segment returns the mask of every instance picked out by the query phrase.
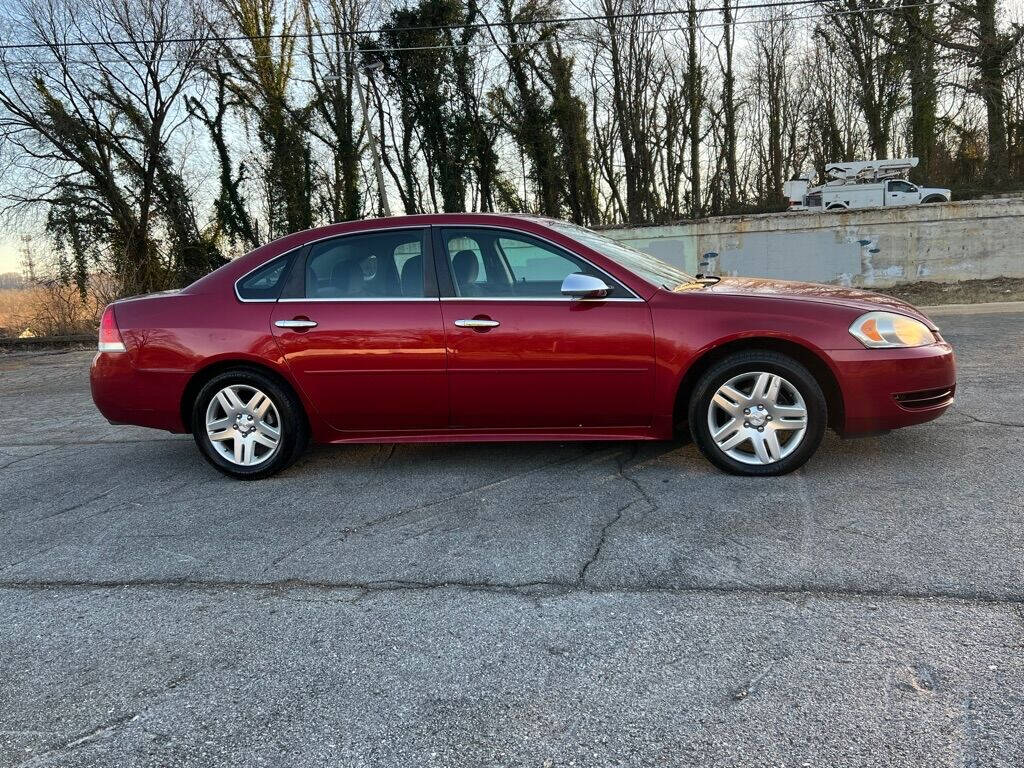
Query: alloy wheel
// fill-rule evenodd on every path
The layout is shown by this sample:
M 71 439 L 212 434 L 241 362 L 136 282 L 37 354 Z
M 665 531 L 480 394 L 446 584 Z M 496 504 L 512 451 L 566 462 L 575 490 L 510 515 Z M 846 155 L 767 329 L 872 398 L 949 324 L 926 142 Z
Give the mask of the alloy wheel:
M 250 467 L 264 463 L 277 452 L 281 439 L 281 419 L 277 408 L 272 399 L 259 389 L 249 385 L 238 384 L 224 387 L 210 400 L 206 412 L 205 423 L 207 435 L 212 445 L 220 456 L 235 465 Z
M 707 419 L 711 439 L 717 448 L 731 458 L 744 464 L 759 465 L 773 464 L 791 455 L 804 438 L 808 425 L 808 411 L 803 396 L 793 384 L 778 374 L 759 371 L 741 373 L 729 379 L 717 389 L 708 407 Z

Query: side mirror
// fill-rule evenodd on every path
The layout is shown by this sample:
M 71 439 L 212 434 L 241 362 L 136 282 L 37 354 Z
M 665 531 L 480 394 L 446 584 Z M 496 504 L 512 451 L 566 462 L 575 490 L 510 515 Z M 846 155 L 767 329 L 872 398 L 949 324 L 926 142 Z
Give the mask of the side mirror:
M 607 284 L 602 280 L 593 276 L 580 273 L 575 273 L 567 275 L 561 286 L 561 294 L 580 299 L 601 299 L 606 297 L 611 290 Z

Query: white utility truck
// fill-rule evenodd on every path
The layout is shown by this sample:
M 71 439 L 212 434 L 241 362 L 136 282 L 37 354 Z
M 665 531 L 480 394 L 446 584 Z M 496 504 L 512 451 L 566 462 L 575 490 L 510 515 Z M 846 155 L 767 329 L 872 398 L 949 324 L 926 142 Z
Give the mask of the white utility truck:
M 804 174 L 783 184 L 783 192 L 789 203 L 789 211 L 840 211 L 882 207 L 915 205 L 951 201 L 951 191 L 946 189 L 922 187 L 907 180 L 910 169 L 918 165 L 918 157 L 893 159 L 861 161 L 828 164 L 825 169 L 829 180 L 821 186 L 811 186 L 810 174 Z

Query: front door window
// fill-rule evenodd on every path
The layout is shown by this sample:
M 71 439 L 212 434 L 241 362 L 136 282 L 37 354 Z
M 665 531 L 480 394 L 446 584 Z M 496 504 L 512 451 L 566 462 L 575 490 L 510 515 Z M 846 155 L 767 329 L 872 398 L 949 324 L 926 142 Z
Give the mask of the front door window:
M 611 287 L 609 298 L 631 298 L 632 294 L 622 285 L 584 260 L 557 247 L 525 234 L 503 230 L 445 228 L 441 238 L 452 278 L 455 295 L 459 297 L 542 299 L 562 299 L 561 284 L 569 274 L 580 273 L 598 277 Z

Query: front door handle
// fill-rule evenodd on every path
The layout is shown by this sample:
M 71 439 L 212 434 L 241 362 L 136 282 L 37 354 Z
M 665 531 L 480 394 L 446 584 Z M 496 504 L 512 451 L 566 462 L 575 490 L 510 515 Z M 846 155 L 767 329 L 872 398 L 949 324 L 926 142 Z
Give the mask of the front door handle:
M 275 325 L 280 328 L 299 329 L 308 329 L 317 327 L 317 322 L 307 319 L 296 318 L 291 320 L 279 320 L 275 322 Z
M 490 328 L 497 327 L 501 324 L 499 322 L 491 319 L 471 318 L 473 319 L 461 319 L 454 322 L 455 326 L 462 328 Z

